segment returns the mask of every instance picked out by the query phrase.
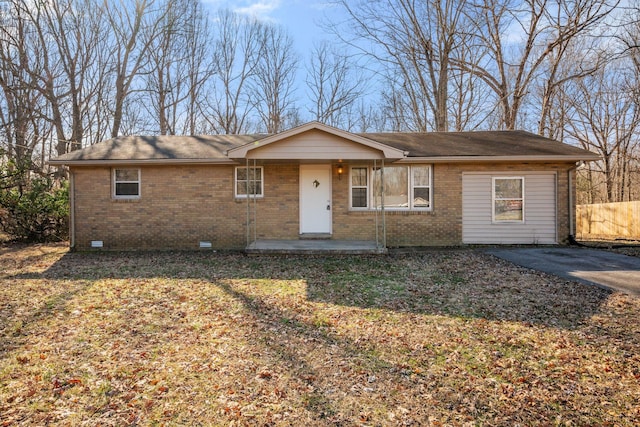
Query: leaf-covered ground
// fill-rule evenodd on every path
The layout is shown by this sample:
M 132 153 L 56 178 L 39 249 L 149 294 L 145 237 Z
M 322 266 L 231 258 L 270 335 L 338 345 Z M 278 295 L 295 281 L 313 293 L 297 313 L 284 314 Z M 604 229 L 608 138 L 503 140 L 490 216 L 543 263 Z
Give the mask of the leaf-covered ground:
M 475 249 L 441 250 L 386 256 L 298 257 L 255 257 L 207 252 L 151 253 L 69 253 L 62 245 L 32 246 L 5 245 L 0 247 L 0 425 L 258 425 L 262 426 L 387 425 L 638 425 L 640 419 L 640 300 L 519 268 Z

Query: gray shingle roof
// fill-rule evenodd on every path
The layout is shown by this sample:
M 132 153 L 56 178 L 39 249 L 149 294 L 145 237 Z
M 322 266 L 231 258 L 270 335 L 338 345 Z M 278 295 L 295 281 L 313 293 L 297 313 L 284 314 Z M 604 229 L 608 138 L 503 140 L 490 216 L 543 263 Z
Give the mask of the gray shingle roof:
M 53 162 L 62 164 L 66 162 L 112 160 L 116 161 L 165 160 L 227 160 L 226 151 L 232 148 L 261 139 L 266 135 L 254 134 L 256 135 L 223 135 L 201 136 L 131 136 L 119 137 L 104 141 L 77 151 L 72 152 L 56 158 Z
M 476 131 L 474 132 L 443 132 L 421 133 L 368 133 L 360 135 L 384 144 L 409 152 L 409 157 L 445 157 L 468 156 L 577 156 L 588 154 L 586 150 L 566 144 L 525 131 Z
M 362 133 L 357 135 L 408 152 L 408 158 L 454 158 L 467 159 L 475 157 L 489 158 L 494 157 L 532 157 L 558 156 L 570 159 L 593 160 L 598 159 L 596 155 L 580 148 L 565 144 L 526 131 L 479 131 L 475 132 L 391 133 Z M 51 164 L 79 164 L 95 162 L 105 162 L 148 161 L 161 162 L 165 161 L 222 162 L 229 161 L 226 154 L 228 150 L 263 139 L 270 135 L 260 134 L 244 135 L 178 136 L 135 136 L 119 137 L 101 142 L 92 146 L 66 154 L 51 160 Z

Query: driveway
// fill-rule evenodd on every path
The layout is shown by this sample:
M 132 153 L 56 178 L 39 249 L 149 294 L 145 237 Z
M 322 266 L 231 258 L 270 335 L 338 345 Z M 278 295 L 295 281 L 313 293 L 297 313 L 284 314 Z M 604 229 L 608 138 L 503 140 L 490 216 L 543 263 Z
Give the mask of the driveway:
M 490 254 L 524 267 L 556 275 L 564 278 L 607 288 L 640 297 L 640 258 L 617 254 L 601 250 L 586 248 L 564 247 L 549 247 L 537 248 L 499 248 L 486 250 Z

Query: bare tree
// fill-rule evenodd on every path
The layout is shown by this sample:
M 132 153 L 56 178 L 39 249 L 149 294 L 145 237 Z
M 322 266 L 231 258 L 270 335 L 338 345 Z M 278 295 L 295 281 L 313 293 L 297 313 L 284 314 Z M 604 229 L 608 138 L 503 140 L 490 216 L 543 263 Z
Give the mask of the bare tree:
M 114 91 L 111 109 L 112 118 L 111 137 L 119 136 L 124 113 L 125 101 L 134 88 L 134 82 L 147 68 L 149 57 L 148 52 L 151 48 L 156 38 L 163 30 L 162 25 L 168 8 L 158 8 L 153 0 L 136 0 L 132 2 L 121 0 L 105 0 L 104 6 L 101 12 L 105 14 L 112 34 L 110 54 L 113 62 L 114 82 L 113 80 Z
M 0 93 L 4 96 L 0 96 L 0 140 L 4 142 L 4 147 L 0 145 L 0 161 L 3 156 L 21 166 L 30 165 L 34 151 L 39 144 L 45 144 L 48 132 L 47 107 L 42 92 L 38 90 L 39 78 L 44 72 L 43 64 L 37 36 L 35 36 L 34 25 L 23 1 L 13 0 L 0 5 Z
M 617 61 L 601 68 L 598 72 L 574 82 L 570 91 L 572 116 L 566 132 L 586 149 L 598 153 L 603 160 L 594 164 L 587 172 L 591 185 L 589 203 L 625 201 L 629 199 L 629 186 L 630 178 L 628 165 L 633 159 L 634 142 L 640 129 L 640 86 L 638 86 L 638 76 L 622 62 Z M 599 181 L 604 188 L 601 193 L 595 186 Z
M 306 81 L 310 96 L 309 102 L 314 106 L 309 109 L 314 119 L 332 126 L 343 127 L 350 131 L 349 109 L 364 92 L 364 79 L 357 66 L 351 62 L 349 57 L 339 53 L 326 41 L 314 47 L 307 69 L 307 76 Z
M 267 133 L 276 133 L 282 131 L 285 126 L 285 117 L 292 109 L 294 100 L 293 96 L 295 75 L 297 68 L 297 56 L 293 49 L 293 40 L 282 27 L 273 25 L 263 25 L 260 39 L 260 53 L 252 86 L 253 104 L 260 118 L 261 126 Z
M 468 5 L 467 0 L 429 0 L 425 1 L 407 0 L 386 0 L 364 1 L 354 5 L 346 0 L 337 1 L 347 13 L 349 26 L 355 34 L 357 40 L 347 41 L 387 70 L 384 75 L 391 78 L 387 83 L 395 87 L 392 107 L 404 104 L 404 127 L 419 131 L 426 131 L 432 128 L 439 131 L 446 131 L 449 127 L 449 80 L 453 57 L 458 46 L 465 43 L 467 26 L 463 12 Z M 335 29 L 338 34 L 341 29 Z
M 487 49 L 486 61 L 467 63 L 460 61 L 455 66 L 479 76 L 496 94 L 501 110 L 501 127 L 508 129 L 516 129 L 524 98 L 529 94 L 545 63 L 550 63 L 544 86 L 543 103 L 541 129 L 545 128 L 545 121 L 548 114 L 548 99 L 554 89 L 562 82 L 557 80 L 557 67 L 563 60 L 568 47 L 575 39 L 586 34 L 600 23 L 613 9 L 605 0 L 484 0 L 474 6 L 469 14 L 470 22 L 474 22 L 473 43 Z M 594 72 L 595 67 L 575 71 L 575 78 Z M 508 40 L 514 34 L 522 34 L 522 40 Z
M 188 21 L 184 23 L 187 36 L 184 47 L 186 55 L 184 63 L 187 70 L 187 95 L 185 108 L 186 118 L 182 133 L 192 135 L 200 133 L 204 130 L 202 117 L 204 113 L 201 105 L 205 102 L 207 84 L 215 73 L 215 68 L 211 46 L 212 35 L 209 23 L 209 15 L 204 12 L 200 3 L 187 0 L 188 5 L 187 10 Z
M 234 134 L 245 132 L 249 129 L 249 116 L 253 107 L 249 99 L 249 91 L 251 79 L 255 77 L 261 46 L 262 23 L 239 15 L 228 10 L 222 9 L 216 15 L 217 24 L 214 42 L 213 65 L 216 89 L 211 95 L 207 103 L 205 118 L 209 121 L 212 129 L 215 133 Z
M 195 133 L 199 122 L 199 107 L 207 80 L 213 75 L 213 66 L 208 19 L 200 4 L 191 0 L 166 0 L 162 6 L 161 30 L 151 43 L 151 48 L 146 52 L 149 56 L 146 78 L 149 101 L 144 104 L 154 120 L 160 134 Z

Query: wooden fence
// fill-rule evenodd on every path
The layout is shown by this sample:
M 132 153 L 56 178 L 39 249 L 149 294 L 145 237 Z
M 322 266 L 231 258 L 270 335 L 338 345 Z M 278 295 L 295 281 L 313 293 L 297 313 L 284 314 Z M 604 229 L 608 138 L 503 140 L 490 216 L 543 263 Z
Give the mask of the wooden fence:
M 604 238 L 611 239 L 615 238 L 640 239 L 640 201 L 635 201 L 631 202 L 626 202 L 595 204 L 587 205 L 578 205 L 576 212 L 576 236 L 578 239 L 593 238 Z

